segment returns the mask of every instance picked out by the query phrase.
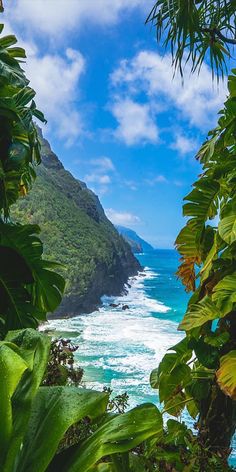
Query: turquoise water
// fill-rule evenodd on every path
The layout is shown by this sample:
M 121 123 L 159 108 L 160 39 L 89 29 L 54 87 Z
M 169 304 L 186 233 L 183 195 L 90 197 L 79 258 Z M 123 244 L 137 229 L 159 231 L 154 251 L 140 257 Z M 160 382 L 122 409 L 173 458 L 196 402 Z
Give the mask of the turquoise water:
M 114 394 L 129 393 L 129 407 L 151 400 L 158 405 L 158 398 L 156 392 L 149 386 L 149 377 L 151 370 L 157 366 L 168 348 L 177 343 L 184 334 L 177 331 L 178 323 L 184 314 L 189 297 L 185 292 L 180 282 L 176 279 L 175 274 L 178 264 L 178 254 L 172 250 L 156 250 L 155 252 L 137 256 L 144 270 L 138 276 L 130 279 L 127 287 L 127 293 L 119 297 L 103 297 L 103 305 L 96 311 L 88 315 L 81 315 L 70 319 L 49 321 L 47 328 L 57 330 L 59 334 L 72 338 L 79 348 L 76 354 L 76 362 L 85 369 L 84 380 L 87 386 L 101 390 L 105 384 L 112 388 Z M 235 450 L 231 461 L 236 466 L 236 455 Z M 109 306 L 111 302 L 119 305 L 116 309 Z M 128 310 L 122 310 L 122 305 L 128 305 Z
M 150 388 L 149 381 L 150 371 L 157 366 L 167 349 L 181 339 L 183 333 L 177 332 L 177 325 L 185 310 L 188 298 L 181 284 L 174 275 L 178 264 L 178 257 L 175 251 L 169 250 L 156 250 L 155 252 L 137 256 L 144 270 L 140 275 L 129 280 L 130 287 L 127 287 L 127 294 L 119 297 L 103 297 L 103 305 L 99 310 L 87 315 L 83 315 L 68 320 L 55 320 L 49 323 L 51 328 L 61 331 L 71 332 L 77 335 L 72 339 L 80 345 L 76 355 L 77 363 L 84 368 L 86 384 L 95 388 L 102 388 L 104 384 L 111 387 L 115 393 L 128 392 L 130 399 L 130 406 L 147 401 L 158 401 L 155 391 Z M 110 303 L 120 304 L 117 308 L 111 308 Z M 122 305 L 128 305 L 129 309 L 122 311 Z

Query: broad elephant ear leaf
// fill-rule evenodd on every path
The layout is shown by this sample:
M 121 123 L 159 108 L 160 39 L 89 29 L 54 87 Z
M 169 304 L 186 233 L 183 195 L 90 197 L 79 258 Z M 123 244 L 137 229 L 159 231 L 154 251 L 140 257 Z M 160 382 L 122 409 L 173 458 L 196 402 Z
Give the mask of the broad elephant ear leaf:
M 17 472 L 44 472 L 56 453 L 59 443 L 70 426 L 85 417 L 95 418 L 105 413 L 106 408 L 108 401 L 108 394 L 70 386 L 68 387 L 51 387 L 40 387 L 32 405 L 31 416 L 26 437 L 24 441 L 24 445 L 20 457 Z M 63 470 L 60 466 L 58 470 Z
M 30 412 L 31 403 L 40 382 L 41 382 L 48 358 L 50 339 L 34 330 L 29 329 L 27 330 L 10 332 L 4 341 L 0 342 L 0 375 L 3 380 L 0 384 L 0 394 L 1 398 L 0 407 L 0 416 L 1 420 L 0 437 L 1 441 L 0 467 L 4 472 L 12 471 L 15 460 L 15 455 L 21 445 L 22 440 L 25 434 Z
M 162 415 L 154 405 L 150 404 L 143 404 L 133 409 L 126 413 L 116 416 L 109 420 L 102 426 L 89 438 L 82 443 L 79 448 L 75 448 L 73 453 L 58 454 L 46 472 L 54 472 L 59 466 L 61 472 L 75 472 L 80 471 L 87 472 L 103 457 L 119 453 L 123 453 L 128 451 L 152 436 L 157 435 L 163 428 L 163 424 Z
M 221 389 L 226 395 L 231 397 L 234 400 L 236 400 L 236 350 L 233 350 L 221 358 L 220 363 L 220 367 L 216 374 L 218 383 Z
M 27 365 L 20 355 L 5 342 L 0 342 L 0 374 L 1 378 L 0 387 L 0 416 L 1 420 L 0 437 L 0 469 L 2 469 L 13 431 L 13 421 L 12 398 L 16 388 L 24 372 L 27 368 Z

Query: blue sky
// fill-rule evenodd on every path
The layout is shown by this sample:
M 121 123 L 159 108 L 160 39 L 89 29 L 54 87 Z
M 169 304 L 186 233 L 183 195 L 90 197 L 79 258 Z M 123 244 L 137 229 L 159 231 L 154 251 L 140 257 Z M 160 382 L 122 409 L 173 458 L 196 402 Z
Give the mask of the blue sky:
M 48 123 L 43 132 L 66 168 L 76 177 L 84 181 L 98 195 L 109 218 L 115 223 L 132 228 L 155 246 L 162 248 L 171 247 L 179 230 L 184 223 L 181 210 L 182 199 L 201 170 L 194 155 L 207 133 L 216 124 L 217 114 L 225 98 L 225 84 L 212 85 L 209 67 L 204 63 L 200 76 L 190 76 L 186 66 L 184 87 L 179 76 L 173 78 L 170 55 L 157 46 L 155 39 L 155 31 L 144 24 L 152 3 L 147 0 L 14 0 L 5 5 L 4 21 L 6 25 L 5 32 L 14 32 L 26 49 L 28 57 L 25 69 L 37 94 L 38 107 L 44 110 Z

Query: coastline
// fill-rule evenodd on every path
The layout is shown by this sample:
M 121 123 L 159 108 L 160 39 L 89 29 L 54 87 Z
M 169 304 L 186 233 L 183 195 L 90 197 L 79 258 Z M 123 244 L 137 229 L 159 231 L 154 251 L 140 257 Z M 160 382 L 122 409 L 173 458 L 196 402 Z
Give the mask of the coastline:
M 100 285 L 97 289 L 93 287 L 86 297 L 84 296 L 81 301 L 81 296 L 74 295 L 64 296 L 61 304 L 55 312 L 48 314 L 47 320 L 68 319 L 82 315 L 87 315 L 99 310 L 103 305 L 102 297 L 117 297 L 125 295 L 129 287 L 130 281 L 133 277 L 137 277 L 144 271 L 144 267 L 141 266 L 137 258 L 135 257 L 137 264 L 135 268 L 129 268 L 126 275 L 117 274 L 112 281 L 108 283 L 103 283 L 108 287 L 104 291 Z
M 112 297 L 108 296 L 102 297 L 101 304 L 98 310 L 91 313 L 86 316 L 82 314 L 72 318 L 56 319 L 50 320 L 40 328 L 52 335 L 71 339 L 79 348 L 75 355 L 77 364 L 84 369 L 84 380 L 86 387 L 100 390 L 105 386 L 109 386 L 115 394 L 121 394 L 127 391 L 130 398 L 130 406 L 148 401 L 158 402 L 156 392 L 151 389 L 149 382 L 150 371 L 155 368 L 168 348 L 176 343 L 181 336 L 176 330 L 176 323 L 168 318 L 171 308 L 149 294 L 149 287 L 161 282 L 161 277 L 158 270 L 153 270 L 149 267 L 145 267 L 141 272 L 129 278 L 122 295 Z M 127 304 L 127 309 L 122 308 Z

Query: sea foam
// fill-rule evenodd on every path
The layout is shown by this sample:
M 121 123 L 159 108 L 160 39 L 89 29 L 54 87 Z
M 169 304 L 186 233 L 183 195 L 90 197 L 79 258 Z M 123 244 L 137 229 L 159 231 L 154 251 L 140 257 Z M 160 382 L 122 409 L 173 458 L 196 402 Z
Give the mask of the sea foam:
M 151 389 L 149 383 L 150 371 L 157 366 L 167 349 L 179 341 L 182 335 L 177 332 L 177 323 L 162 318 L 154 315 L 167 313 L 171 308 L 163 303 L 148 296 L 145 286 L 147 280 L 154 280 L 160 277 L 158 273 L 147 267 L 137 276 L 130 278 L 125 295 L 117 297 L 111 297 L 103 296 L 102 301 L 102 306 L 96 311 L 90 314 L 62 320 L 52 320 L 47 324 L 47 328 L 63 332 L 76 331 L 82 334 L 72 340 L 80 345 L 76 355 L 76 359 L 79 365 L 85 369 L 85 381 L 89 387 L 99 388 L 103 385 L 110 386 L 116 394 L 123 393 L 128 390 L 131 405 L 152 399 L 156 394 Z M 123 305 L 129 306 L 125 311 Z M 119 305 L 112 308 L 111 304 Z

